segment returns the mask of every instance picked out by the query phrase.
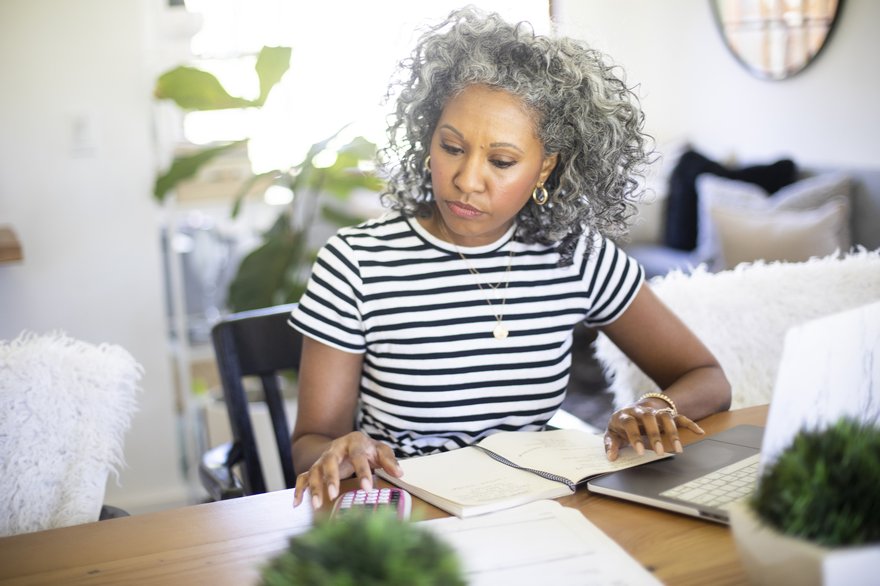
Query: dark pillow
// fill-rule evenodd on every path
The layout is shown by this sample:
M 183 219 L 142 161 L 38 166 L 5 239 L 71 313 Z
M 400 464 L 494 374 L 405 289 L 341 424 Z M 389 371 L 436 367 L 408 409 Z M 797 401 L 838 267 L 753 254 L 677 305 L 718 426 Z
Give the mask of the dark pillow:
M 792 160 L 782 159 L 771 164 L 750 166 L 737 169 L 730 169 L 712 160 L 693 150 L 689 150 L 683 153 L 670 176 L 666 212 L 666 219 L 664 233 L 664 244 L 668 247 L 681 250 L 690 251 L 696 247 L 698 227 L 697 218 L 698 214 L 697 195 L 695 184 L 697 176 L 703 173 L 710 173 L 723 177 L 760 185 L 769 195 L 796 180 L 796 166 Z

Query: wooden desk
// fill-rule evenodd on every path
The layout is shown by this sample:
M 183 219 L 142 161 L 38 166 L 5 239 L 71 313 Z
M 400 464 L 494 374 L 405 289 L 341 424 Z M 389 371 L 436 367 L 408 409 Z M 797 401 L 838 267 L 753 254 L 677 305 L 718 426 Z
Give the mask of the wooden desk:
M 287 490 L 242 498 L 10 537 L 0 538 L 0 584 L 137 584 L 252 584 L 257 581 L 261 564 L 286 547 L 288 538 L 308 529 L 314 516 L 307 506 L 291 509 L 292 491 Z M 577 508 L 666 584 L 737 584 L 746 582 L 728 527 L 592 494 L 582 488 L 574 495 L 561 499 L 562 504 Z M 715 415 L 700 422 L 709 435 L 739 424 L 765 424 L 768 407 L 762 406 Z M 446 516 L 442 511 L 419 501 L 414 509 L 424 519 Z M 685 445 L 699 437 L 683 432 L 682 438 Z

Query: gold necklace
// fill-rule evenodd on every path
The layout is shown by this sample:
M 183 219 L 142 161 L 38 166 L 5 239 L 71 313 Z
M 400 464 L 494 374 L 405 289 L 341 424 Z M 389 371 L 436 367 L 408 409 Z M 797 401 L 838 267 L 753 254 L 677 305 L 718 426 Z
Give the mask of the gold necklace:
M 460 250 L 449 234 L 446 228 L 445 223 L 440 220 L 439 225 L 441 230 L 446 239 L 451 243 L 460 257 L 465 263 L 474 280 L 492 311 L 496 319 L 496 324 L 492 332 L 494 337 L 499 340 L 504 339 L 509 335 L 509 330 L 503 325 L 503 309 L 506 302 L 506 292 L 509 284 L 509 274 L 511 269 L 513 252 L 513 246 L 511 241 L 508 257 L 508 263 L 505 272 L 504 288 L 505 294 L 501 299 L 500 309 L 500 313 L 495 313 L 494 306 L 488 296 L 485 295 L 485 291 L 480 281 L 481 274 L 472 266 L 467 258 Z M 498 290 L 502 283 L 501 281 L 495 284 L 486 283 L 494 291 L 497 302 Z

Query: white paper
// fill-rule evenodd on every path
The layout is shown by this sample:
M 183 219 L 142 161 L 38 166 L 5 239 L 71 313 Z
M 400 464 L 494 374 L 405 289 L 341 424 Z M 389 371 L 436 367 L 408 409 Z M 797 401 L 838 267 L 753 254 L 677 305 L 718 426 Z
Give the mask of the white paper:
M 542 500 L 511 509 L 467 519 L 453 517 L 421 522 L 422 526 L 428 528 L 451 544 L 459 554 L 466 572 L 467 583 L 473 586 L 564 584 L 624 586 L 659 585 L 657 580 L 615 542 L 584 517 L 580 511 L 565 507 L 554 501 Z

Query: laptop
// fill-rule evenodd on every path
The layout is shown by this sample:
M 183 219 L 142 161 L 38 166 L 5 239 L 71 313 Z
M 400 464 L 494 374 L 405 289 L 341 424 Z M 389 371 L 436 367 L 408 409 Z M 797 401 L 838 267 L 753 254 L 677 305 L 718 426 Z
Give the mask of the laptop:
M 590 491 L 636 502 L 725 524 L 729 523 L 728 508 L 751 494 L 764 465 L 773 460 L 789 444 L 795 433 L 804 427 L 812 428 L 830 423 L 843 415 L 880 418 L 880 302 L 817 319 L 791 328 L 787 333 L 766 427 L 738 426 L 686 446 L 682 454 L 595 478 L 586 483 Z
M 729 523 L 728 507 L 751 494 L 758 473 L 760 449 L 763 439 L 764 427 L 740 425 L 688 445 L 681 454 L 592 479 L 587 484 L 590 491 L 624 499 L 722 523 Z M 720 491 L 726 491 L 728 496 L 721 496 Z

